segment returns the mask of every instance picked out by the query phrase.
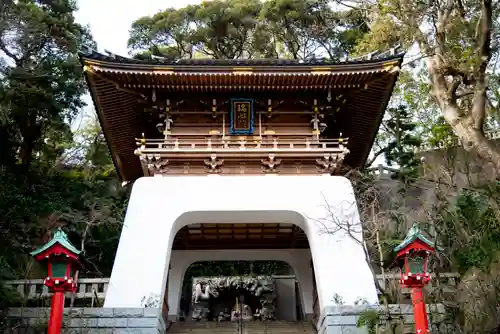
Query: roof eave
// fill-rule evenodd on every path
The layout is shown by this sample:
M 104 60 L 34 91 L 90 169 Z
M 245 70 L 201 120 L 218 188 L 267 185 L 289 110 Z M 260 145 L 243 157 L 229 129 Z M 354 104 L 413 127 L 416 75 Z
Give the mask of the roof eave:
M 109 132 L 104 128 L 106 127 L 102 113 L 100 109 L 100 104 L 97 103 L 97 98 L 96 93 L 90 81 L 87 71 L 84 71 L 85 78 L 91 97 L 96 113 L 104 135 L 106 140 L 107 147 L 112 160 L 116 171 L 121 182 L 128 182 L 132 180 L 126 180 L 122 171 L 119 164 L 117 158 L 113 152 L 111 145 L 109 136 Z M 79 58 L 81 63 L 84 68 L 86 64 L 85 62 L 85 58 L 79 53 Z

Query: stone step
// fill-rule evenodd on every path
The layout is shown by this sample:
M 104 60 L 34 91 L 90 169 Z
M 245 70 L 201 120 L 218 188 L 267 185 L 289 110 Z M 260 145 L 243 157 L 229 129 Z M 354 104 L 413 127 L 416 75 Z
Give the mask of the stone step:
M 303 334 L 316 333 L 310 322 L 298 322 L 276 321 L 262 322 L 257 321 L 253 322 L 244 323 L 243 328 L 243 334 L 294 334 L 301 333 Z M 179 322 L 173 324 L 168 333 L 177 334 L 210 334 L 214 333 L 221 334 L 234 334 L 238 333 L 238 324 L 230 322 Z

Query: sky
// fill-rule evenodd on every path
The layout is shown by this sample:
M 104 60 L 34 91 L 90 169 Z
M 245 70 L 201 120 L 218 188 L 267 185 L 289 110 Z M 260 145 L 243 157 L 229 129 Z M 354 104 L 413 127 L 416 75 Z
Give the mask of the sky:
M 91 31 L 100 51 L 107 50 L 119 55 L 128 56 L 127 43 L 129 30 L 133 21 L 141 17 L 154 14 L 169 7 L 179 8 L 191 4 L 201 3 L 201 0 L 94 0 L 78 0 L 78 4 L 79 10 L 76 12 L 75 17 L 78 23 L 90 26 Z
M 127 47 L 127 43 L 129 32 L 132 22 L 141 17 L 151 15 L 170 7 L 179 8 L 191 4 L 196 4 L 202 2 L 199 0 L 93 0 L 78 0 L 78 5 L 79 9 L 75 14 L 76 21 L 81 24 L 89 26 L 100 52 L 107 50 L 122 56 L 129 56 Z M 93 113 L 93 104 L 89 94 L 84 97 L 87 104 L 80 117 L 76 119 L 72 126 L 74 130 L 79 127 L 83 119 Z

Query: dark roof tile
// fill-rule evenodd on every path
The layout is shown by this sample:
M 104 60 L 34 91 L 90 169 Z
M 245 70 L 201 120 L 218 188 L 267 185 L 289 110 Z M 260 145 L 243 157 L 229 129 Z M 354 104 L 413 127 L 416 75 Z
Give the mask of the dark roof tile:
M 364 64 L 384 60 L 401 59 L 404 53 L 382 53 L 375 55 L 368 59 L 362 57 L 340 61 L 333 61 L 327 58 L 315 58 L 303 60 L 268 58 L 256 59 L 181 59 L 177 60 L 164 58 L 144 59 L 137 59 L 114 55 L 106 55 L 93 51 L 88 53 L 80 53 L 80 57 L 93 60 L 135 65 L 159 65 L 204 66 L 202 65 L 211 66 L 316 66 L 338 64 Z

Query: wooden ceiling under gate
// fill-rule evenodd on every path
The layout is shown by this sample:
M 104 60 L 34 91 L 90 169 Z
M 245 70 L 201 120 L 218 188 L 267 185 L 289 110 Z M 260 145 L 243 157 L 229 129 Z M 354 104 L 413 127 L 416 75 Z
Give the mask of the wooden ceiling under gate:
M 309 249 L 309 244 L 305 232 L 300 228 L 292 224 L 269 223 L 263 224 L 258 223 L 242 224 L 224 224 L 194 224 L 186 226 L 179 231 L 174 238 L 173 247 L 174 250 L 204 250 L 227 249 L 287 249 L 291 248 L 300 249 Z

